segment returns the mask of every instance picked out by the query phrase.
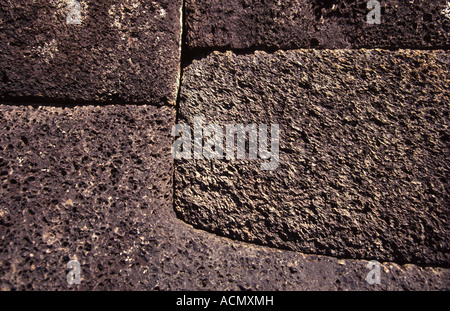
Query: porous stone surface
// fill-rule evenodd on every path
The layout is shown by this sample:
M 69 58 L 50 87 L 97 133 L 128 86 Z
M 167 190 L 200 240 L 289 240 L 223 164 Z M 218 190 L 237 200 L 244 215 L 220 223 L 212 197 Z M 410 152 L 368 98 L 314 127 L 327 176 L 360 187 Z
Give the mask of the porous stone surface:
M 223 127 L 227 124 L 280 124 L 280 158 L 277 170 L 261 171 L 262 159 L 227 160 L 223 159 L 177 160 L 175 178 L 175 208 L 180 218 L 198 228 L 243 241 L 303 252 L 349 258 L 358 258 L 446 266 L 450 264 L 449 243 L 449 127 L 449 77 L 450 55 L 448 51 L 376 50 L 292 50 L 269 54 L 265 52 L 237 55 L 231 52 L 224 53 L 216 52 L 201 60 L 196 60 L 184 70 L 180 99 L 179 122 L 192 125 L 194 116 L 203 116 L 205 125 L 214 123 Z
M 393 48 L 448 48 L 450 44 L 450 8 L 446 0 L 428 1 L 390 0 L 378 1 L 381 5 L 381 23 L 373 25 L 367 24 L 367 16 L 370 11 L 367 7 L 368 0 L 347 0 L 343 1 L 323 0 L 290 0 L 282 1 L 276 0 L 262 1 L 236 0 L 220 1 L 198 0 L 185 0 L 186 23 L 186 43 L 189 48 L 196 49 L 226 48 L 239 49 L 254 48 L 258 49 L 333 48 L 360 48 L 364 47 Z
M 154 286 L 158 239 L 147 232 L 148 227 L 157 232 L 160 224 L 150 221 L 149 215 L 171 205 L 173 164 L 170 152 L 170 129 L 175 115 L 174 108 L 126 105 L 121 106 L 33 107 L 32 103 L 25 106 L 0 105 L 1 140 L 0 165 L 1 176 L 0 217 L 0 277 L 2 286 L 11 289 L 68 289 L 66 264 L 74 258 L 80 261 L 83 272 L 82 288 L 99 288 L 112 289 Z
M 129 105 L 113 106 L 37 106 L 30 102 L 26 106 L 0 105 L 0 121 L 2 125 L 0 139 L 0 289 L 5 290 L 262 290 L 449 290 L 450 270 L 441 268 L 381 263 L 381 285 L 371 285 L 364 280 L 369 272 L 366 260 L 341 260 L 336 258 L 303 254 L 235 241 L 196 229 L 177 219 L 172 204 L 172 173 L 173 163 L 170 150 L 170 130 L 175 116 L 173 108 Z M 67 284 L 67 263 L 75 258 L 81 264 L 81 285 Z
M 6 99 L 41 100 L 62 100 L 145 103 L 159 104 L 163 102 L 175 103 L 179 70 L 181 31 L 181 0 L 135 1 L 131 0 L 79 1 L 81 10 L 80 24 L 66 24 L 66 17 L 76 7 L 67 5 L 71 1 L 59 0 L 42 0 L 34 1 L 22 0 L 12 1 L 0 0 L 0 98 Z

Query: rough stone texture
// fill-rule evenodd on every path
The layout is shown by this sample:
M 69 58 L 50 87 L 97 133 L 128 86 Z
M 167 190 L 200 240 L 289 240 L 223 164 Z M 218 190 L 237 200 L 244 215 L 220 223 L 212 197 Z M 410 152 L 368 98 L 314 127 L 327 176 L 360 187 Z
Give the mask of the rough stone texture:
M 178 219 L 173 207 L 173 160 L 170 153 L 180 55 L 180 0 L 133 1 L 127 0 L 81 1 L 81 25 L 66 25 L 67 0 L 8 1 L 0 0 L 0 169 L 0 290 L 449 290 L 450 270 L 444 267 L 427 267 L 401 263 L 405 261 L 448 266 L 448 90 L 449 52 L 399 52 L 390 58 L 382 51 L 295 52 L 241 56 L 216 54 L 188 68 L 182 95 L 182 120 L 188 121 L 193 113 L 204 113 L 208 119 L 222 121 L 279 120 L 283 131 L 290 127 L 295 130 L 282 138 L 282 161 L 277 172 L 262 174 L 256 162 L 178 162 L 176 212 L 185 220 L 219 235 L 199 230 Z M 385 1 L 382 26 L 367 26 L 365 1 L 213 1 L 206 2 L 186 0 L 187 41 L 190 48 L 231 48 L 363 47 L 448 47 L 450 13 L 443 13 L 444 1 L 427 2 Z M 360 257 L 399 261 L 382 263 L 381 285 L 369 285 L 364 279 L 368 273 L 367 260 L 310 255 L 258 245 L 249 242 L 344 257 Z M 68 286 L 66 265 L 70 259 L 80 260 L 82 272 L 81 285 Z M 241 239 L 248 242 L 232 240 L 220 235 Z
M 199 0 L 186 0 L 185 8 L 186 14 L 186 43 L 189 48 L 227 48 L 240 49 L 253 48 L 279 48 L 283 49 L 304 48 L 356 48 L 367 47 L 390 48 L 450 48 L 450 8 L 446 12 L 447 0 L 425 1 L 395 0 L 381 0 L 381 25 L 369 25 L 366 21 L 368 0 L 347 0 L 343 1 L 323 0 L 288 0 L 284 1 L 274 0 L 265 1 L 235 0 L 221 1 Z
M 449 269 L 382 263 L 381 285 L 369 285 L 364 279 L 369 271 L 365 260 L 343 260 L 274 249 L 231 240 L 195 229 L 176 218 L 172 205 L 172 161 L 170 153 L 170 128 L 174 120 L 174 108 L 128 105 L 124 106 L 44 107 L 0 105 L 0 122 L 2 126 L 0 136 L 0 289 L 5 290 L 125 290 L 206 290 L 342 290 L 349 289 L 372 290 L 449 290 L 450 273 Z M 82 273 L 81 284 L 69 286 L 66 281 L 66 262 L 75 258 L 80 261 Z
M 181 0 L 136 1 L 132 0 L 81 1 L 81 25 L 66 25 L 66 17 L 70 11 L 65 0 L 12 1 L 0 0 L 0 98 L 23 98 L 43 101 L 48 98 L 55 100 L 63 100 L 147 103 L 159 104 L 163 102 L 175 103 L 179 67 L 181 26 L 180 18 Z
M 181 218 L 197 227 L 239 240 L 309 253 L 330 255 L 345 258 L 359 258 L 446 266 L 450 265 L 449 242 L 449 166 L 450 161 L 449 138 L 449 80 L 450 53 L 445 51 L 327 50 L 299 50 L 270 54 L 263 52 L 245 55 L 214 52 L 204 59 L 195 61 L 185 69 L 180 98 L 180 123 L 192 124 L 194 115 L 203 115 L 205 124 L 280 124 L 280 162 L 276 171 L 261 171 L 261 160 L 177 160 L 175 179 L 175 208 Z
M 83 287 L 112 289 L 137 286 L 153 286 L 155 282 L 154 273 L 156 260 L 149 260 L 158 253 L 154 250 L 159 241 L 145 230 L 149 227 L 158 233 L 159 225 L 156 221 L 149 224 L 149 216 L 164 207 L 171 206 L 172 196 L 172 159 L 170 155 L 170 129 L 175 115 L 173 107 L 130 106 L 44 107 L 34 108 L 30 106 L 0 106 L 1 135 L 0 172 L 1 195 L 0 200 L 0 249 L 0 277 L 3 287 L 21 289 L 67 289 L 65 264 L 71 259 L 79 259 L 83 269 Z

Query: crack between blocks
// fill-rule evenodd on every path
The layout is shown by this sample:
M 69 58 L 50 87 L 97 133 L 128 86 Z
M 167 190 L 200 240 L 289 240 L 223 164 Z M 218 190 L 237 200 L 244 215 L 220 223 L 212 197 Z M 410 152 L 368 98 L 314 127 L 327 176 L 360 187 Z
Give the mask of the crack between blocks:
M 284 48 L 265 46 L 254 46 L 246 48 L 235 48 L 227 46 L 223 47 L 201 47 L 191 48 L 184 44 L 182 59 L 181 64 L 183 69 L 187 67 L 195 60 L 201 60 L 206 58 L 211 54 L 215 52 L 225 53 L 227 52 L 231 52 L 236 55 L 251 55 L 258 51 L 265 52 L 269 54 L 273 54 L 279 51 L 287 52 L 292 51 L 308 50 L 311 51 L 326 51 L 347 50 L 351 51 L 372 50 L 381 50 L 393 52 L 405 50 L 418 51 L 443 51 L 445 52 L 450 50 L 450 46 L 420 47 L 402 46 L 375 48 L 372 46 L 363 46 L 356 48 L 344 48 L 340 49 L 319 47 L 312 48 L 312 47 Z
M 409 265 L 424 269 L 450 269 L 450 265 L 443 265 L 429 264 L 417 263 L 405 261 L 384 260 L 378 259 L 374 257 L 366 258 L 352 258 L 336 255 L 336 256 L 325 254 L 316 253 L 290 249 L 291 248 L 286 247 L 269 245 L 256 242 L 251 242 L 228 236 L 221 235 L 213 230 L 206 229 L 201 227 L 197 225 L 192 224 L 184 220 L 175 212 L 177 215 L 177 220 L 193 229 L 198 231 L 202 233 L 210 234 L 214 236 L 219 239 L 227 240 L 244 245 L 255 247 L 261 247 L 284 252 L 290 252 L 303 255 L 310 256 L 314 256 L 338 260 L 355 261 L 363 261 L 367 262 L 372 261 L 377 261 L 381 264 L 395 264 L 401 266 L 405 266 Z
M 30 106 L 57 107 L 66 108 L 85 107 L 100 106 L 104 107 L 111 106 L 141 106 L 164 107 L 171 105 L 166 97 L 150 102 L 145 101 L 134 101 L 130 102 L 117 99 L 108 101 L 75 99 L 70 99 L 47 97 L 25 96 L 5 96 L 0 99 L 0 105 L 13 106 Z

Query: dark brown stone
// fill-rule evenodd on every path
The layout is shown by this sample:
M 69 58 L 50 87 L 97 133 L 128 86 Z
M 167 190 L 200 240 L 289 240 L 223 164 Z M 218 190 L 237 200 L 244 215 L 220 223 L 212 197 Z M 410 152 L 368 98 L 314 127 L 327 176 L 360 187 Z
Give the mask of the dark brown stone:
M 196 229 L 177 218 L 173 206 L 173 160 L 170 153 L 180 54 L 180 0 L 136 1 L 132 0 L 82 1 L 81 25 L 66 25 L 67 1 L 0 1 L 0 172 L 0 290 L 367 290 L 449 290 L 450 269 L 382 262 L 381 285 L 369 285 L 364 279 L 369 271 L 365 259 L 341 259 L 267 247 L 246 242 L 324 253 L 320 243 L 331 237 L 329 255 L 359 258 L 370 258 L 448 265 L 448 230 L 447 189 L 444 184 L 448 177 L 448 131 L 443 120 L 448 119 L 448 53 L 400 52 L 389 58 L 383 51 L 349 52 L 294 52 L 252 56 L 216 55 L 188 67 L 182 99 L 182 121 L 202 112 L 210 120 L 280 120 L 284 130 L 293 123 L 301 131 L 290 135 L 282 150 L 282 161 L 277 171 L 261 175 L 258 163 L 180 162 L 177 168 L 176 211 L 184 220 L 219 235 Z M 354 5 L 293 1 L 276 5 L 253 1 L 244 3 L 247 9 L 239 13 L 239 2 L 222 4 L 187 1 L 188 29 L 196 28 L 201 42 L 190 47 L 276 48 L 281 47 L 353 47 L 376 43 L 385 46 L 403 36 L 407 45 L 434 47 L 448 43 L 448 22 L 435 14 L 443 3 L 418 4 L 394 17 L 411 22 L 420 11 L 424 21 L 394 31 L 391 26 L 367 35 L 376 28 L 358 29 L 339 14 L 353 13 Z M 382 159 L 365 178 L 359 147 L 370 147 L 378 157 L 385 150 L 392 160 Z M 369 223 L 382 222 L 361 235 L 361 244 L 346 214 L 360 214 L 361 208 Z M 305 236 L 319 232 L 313 248 L 304 247 L 302 240 L 291 241 L 297 233 L 296 220 L 306 218 L 310 227 Z M 66 263 L 75 258 L 81 263 L 81 285 L 68 285 Z M 327 149 L 321 143 L 343 138 L 354 144 L 344 153 L 333 145 Z M 329 117 L 342 123 L 328 140 L 318 132 L 323 124 L 329 133 Z M 274 211 L 277 216 L 265 228 L 253 219 Z M 376 61 L 364 71 L 356 65 L 363 55 Z M 329 163 L 331 171 L 324 171 L 322 154 L 345 162 Z M 339 167 L 352 181 L 341 186 L 337 177 Z M 382 102 L 406 99 L 398 110 Z M 310 211 L 296 194 L 309 195 Z M 388 249 L 370 254 L 372 242 Z M 402 135 L 396 141 L 393 124 L 400 125 Z M 298 94 L 307 105 L 291 106 Z M 341 188 L 327 192 L 330 179 Z M 322 87 L 324 81 L 332 86 L 329 93 Z M 225 203 L 227 216 L 217 212 Z M 382 135 L 378 146 L 374 130 Z M 360 2 L 358 16 L 366 12 Z M 369 106 L 358 105 L 359 96 Z M 349 253 L 342 253 L 342 246 L 349 246 Z M 241 239 L 247 242 L 231 240 L 220 235 Z M 296 175 L 300 170 L 310 181 Z M 190 42 L 199 41 L 188 32 Z M 191 13 L 200 14 L 193 23 Z M 411 113 L 404 107 L 413 103 Z M 381 186 L 386 180 L 394 185 Z M 299 120 L 310 122 L 307 128 Z M 363 129 L 359 137 L 353 131 Z M 214 181 L 223 172 L 220 183 Z M 374 100 L 367 99 L 378 91 Z M 339 200 L 336 191 L 344 193 Z
M 429 1 L 385 0 L 381 1 L 381 24 L 369 25 L 366 19 L 369 12 L 367 5 L 368 0 L 349 0 L 343 1 L 321 0 L 294 0 L 280 1 L 272 0 L 266 1 L 232 0 L 226 1 L 186 0 L 186 43 L 189 48 L 227 48 L 238 49 L 257 48 L 291 49 L 302 48 L 360 48 L 364 47 L 393 48 L 450 48 L 450 13 L 444 10 L 448 7 L 446 0 Z
M 372 286 L 364 280 L 369 270 L 365 260 L 341 260 L 329 257 L 302 254 L 234 241 L 195 229 L 176 218 L 172 204 L 172 159 L 170 153 L 170 129 L 174 119 L 174 108 L 129 105 L 123 106 L 41 107 L 0 105 L 0 192 L 0 290 L 267 290 L 448 290 L 449 269 L 382 263 L 381 284 Z M 81 285 L 68 285 L 66 264 L 75 258 L 81 263 Z
M 67 6 L 68 1 L 29 1 L 25 0 L 9 1 L 1 0 L 0 5 L 0 98 L 21 98 L 39 100 L 50 98 L 54 100 L 104 101 L 109 102 L 150 103 L 159 104 L 163 102 L 175 103 L 179 68 L 181 25 L 180 16 L 181 0 L 137 1 L 133 0 L 81 1 L 81 25 L 66 24 L 66 17 L 70 10 Z
M 140 287 L 153 288 L 157 286 L 155 274 L 158 269 L 158 237 L 160 224 L 156 221 L 149 221 L 149 214 L 158 213 L 163 220 L 167 215 L 168 207 L 172 208 L 172 159 L 170 155 L 170 131 L 175 115 L 173 107 L 160 107 L 127 105 L 119 106 L 53 107 L 9 106 L 0 105 L 1 142 L 0 163 L 1 207 L 0 222 L 0 277 L 2 285 L 12 289 L 56 290 L 69 288 L 66 279 L 67 270 L 64 266 L 72 259 L 78 259 L 82 268 L 82 283 L 78 289 L 112 289 Z
M 278 168 L 273 171 L 261 171 L 261 160 L 217 160 L 177 160 L 175 180 L 175 208 L 181 218 L 199 228 L 244 241 L 304 252 L 350 258 L 360 258 L 448 266 L 450 262 L 448 238 L 449 233 L 449 134 L 448 123 L 450 95 L 448 91 L 450 54 L 444 51 L 328 50 L 298 50 L 268 54 L 264 52 L 242 55 L 214 52 L 204 59 L 195 61 L 185 69 L 180 98 L 180 123 L 192 124 L 194 116 L 203 115 L 205 124 L 216 123 L 223 127 L 227 124 L 280 124 L 280 159 Z

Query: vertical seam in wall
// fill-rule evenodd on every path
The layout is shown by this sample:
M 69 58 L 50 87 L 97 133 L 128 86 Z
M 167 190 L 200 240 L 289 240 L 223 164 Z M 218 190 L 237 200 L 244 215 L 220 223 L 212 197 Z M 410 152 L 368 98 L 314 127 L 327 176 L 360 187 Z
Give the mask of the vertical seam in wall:
M 184 39 L 185 33 L 184 29 L 185 25 L 185 0 L 181 0 L 180 15 L 180 25 L 179 48 L 178 68 L 177 83 L 177 90 L 175 104 L 176 115 L 175 120 L 175 124 L 178 120 L 179 104 L 181 90 L 181 86 L 183 71 L 183 67 L 182 60 L 183 62 L 184 43 Z
M 180 10 L 180 26 L 179 49 L 178 69 L 177 84 L 177 90 L 175 104 L 175 124 L 177 124 L 179 118 L 180 100 L 181 89 L 182 85 L 183 69 L 183 65 L 182 63 L 183 59 L 185 28 L 184 30 L 185 24 L 185 0 L 182 0 Z M 172 157 L 173 162 L 172 163 L 173 167 L 172 168 L 172 210 L 175 214 L 175 218 L 179 218 L 176 213 L 175 202 L 175 177 L 176 167 L 175 158 Z M 171 149 L 173 146 L 173 141 L 176 137 L 172 137 Z

